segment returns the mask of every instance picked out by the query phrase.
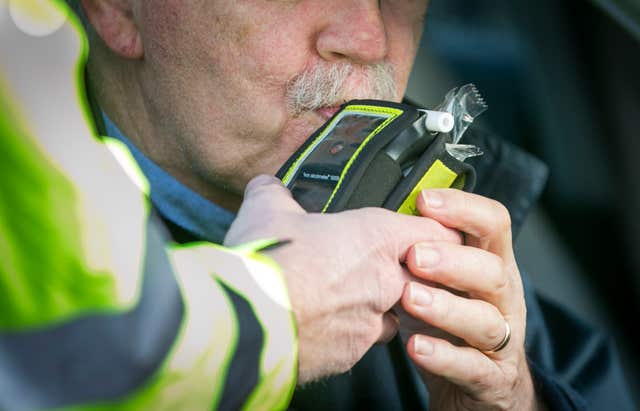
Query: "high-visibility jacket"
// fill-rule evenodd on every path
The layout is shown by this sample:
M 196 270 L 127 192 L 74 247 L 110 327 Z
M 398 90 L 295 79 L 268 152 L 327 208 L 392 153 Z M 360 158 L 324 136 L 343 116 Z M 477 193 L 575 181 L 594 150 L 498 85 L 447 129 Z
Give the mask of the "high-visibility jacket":
M 148 183 L 124 145 L 114 139 L 98 137 L 86 102 L 83 75 L 88 43 L 80 24 L 62 1 L 0 0 L 0 410 L 64 409 L 69 410 L 200 410 L 239 406 L 248 409 L 283 409 L 288 403 L 295 384 L 297 353 L 295 328 L 285 283 L 278 266 L 258 251 L 268 240 L 229 250 L 209 243 L 179 245 L 171 242 L 149 202 Z M 243 318 L 237 314 L 238 300 L 252 311 L 262 331 L 240 338 Z M 226 394 L 244 392 L 242 402 L 221 402 Z M 256 371 L 246 373 L 245 355 L 256 359 Z M 232 373 L 248 378 L 234 378 L 233 387 L 226 383 Z

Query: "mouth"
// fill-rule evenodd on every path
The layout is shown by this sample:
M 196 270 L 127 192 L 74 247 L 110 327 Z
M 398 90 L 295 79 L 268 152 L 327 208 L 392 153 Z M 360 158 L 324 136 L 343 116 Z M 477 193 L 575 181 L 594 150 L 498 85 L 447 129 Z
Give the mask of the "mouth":
M 334 116 L 333 115 L 340 110 L 340 106 L 332 106 L 330 107 L 324 107 L 314 110 L 315 112 L 316 113 L 326 121 L 327 120 Z

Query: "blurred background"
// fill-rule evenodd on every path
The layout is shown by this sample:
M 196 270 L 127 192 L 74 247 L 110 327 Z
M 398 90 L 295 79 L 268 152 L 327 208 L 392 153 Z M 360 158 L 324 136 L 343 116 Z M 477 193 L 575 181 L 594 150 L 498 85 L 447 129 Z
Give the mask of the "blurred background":
M 449 89 L 471 82 L 476 83 L 490 109 L 480 117 L 480 123 L 541 159 L 550 167 L 550 177 L 541 200 L 516 239 L 516 251 L 521 269 L 527 272 L 541 293 L 563 305 L 596 327 L 610 333 L 618 346 L 631 389 L 640 410 L 640 331 L 640 243 L 640 152 L 640 133 L 635 123 L 640 121 L 640 0 L 432 0 L 425 24 L 425 33 L 407 94 L 409 98 L 428 107 L 437 105 Z

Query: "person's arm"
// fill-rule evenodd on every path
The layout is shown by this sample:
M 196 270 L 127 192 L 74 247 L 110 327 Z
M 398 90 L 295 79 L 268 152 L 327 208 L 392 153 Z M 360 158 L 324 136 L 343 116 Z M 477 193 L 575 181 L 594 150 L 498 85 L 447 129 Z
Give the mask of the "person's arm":
M 121 166 L 138 176 L 140 186 L 145 184 L 126 150 L 117 142 L 107 141 L 106 146 L 86 135 L 86 141 L 48 152 L 49 136 L 38 134 L 38 113 L 19 109 L 24 96 L 9 97 L 5 89 L 0 97 L 0 192 L 0 281 L 3 297 L 0 301 L 0 410 L 66 409 L 233 409 L 241 407 L 285 408 L 295 384 L 297 350 L 294 326 L 284 282 L 276 265 L 255 253 L 251 246 L 236 251 L 204 244 L 182 247 L 169 244 L 162 225 L 151 210 L 146 194 L 133 184 Z M 260 284 L 249 279 L 261 277 Z M 26 118 L 30 124 L 19 123 Z M 240 315 L 244 311 L 255 315 Z
M 0 2 L 0 227 L 0 410 L 73 409 L 236 409 L 242 407 L 273 409 L 285 408 L 296 382 L 297 342 L 286 289 L 278 267 L 253 251 L 251 246 L 236 251 L 205 244 L 183 247 L 172 245 L 148 200 L 148 185 L 126 148 L 116 140 L 97 140 L 84 99 L 82 75 L 86 40 L 76 20 L 67 17 L 59 2 L 48 2 L 38 9 Z M 260 284 L 248 279 L 261 278 Z

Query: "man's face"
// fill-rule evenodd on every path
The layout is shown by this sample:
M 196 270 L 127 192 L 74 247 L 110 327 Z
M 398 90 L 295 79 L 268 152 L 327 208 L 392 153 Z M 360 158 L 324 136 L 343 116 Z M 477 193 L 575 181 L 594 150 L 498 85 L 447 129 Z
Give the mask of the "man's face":
M 164 163 L 171 169 L 193 174 L 199 179 L 234 192 L 240 192 L 250 178 L 260 173 L 275 173 L 290 155 L 335 111 L 334 107 L 352 98 L 382 98 L 399 100 L 404 92 L 421 33 L 427 0 L 149 0 L 136 3 L 135 9 L 144 47 L 144 58 L 139 79 L 142 85 L 144 101 L 154 128 L 176 139 L 180 154 Z M 302 74 L 321 75 L 321 79 L 311 82 L 316 89 L 325 90 L 325 83 L 333 80 L 325 75 L 333 67 L 339 67 L 340 87 L 318 103 L 310 104 L 308 90 L 304 104 L 296 106 L 295 102 L 308 79 Z M 395 83 L 395 93 L 389 94 L 388 88 L 375 86 L 389 72 Z

